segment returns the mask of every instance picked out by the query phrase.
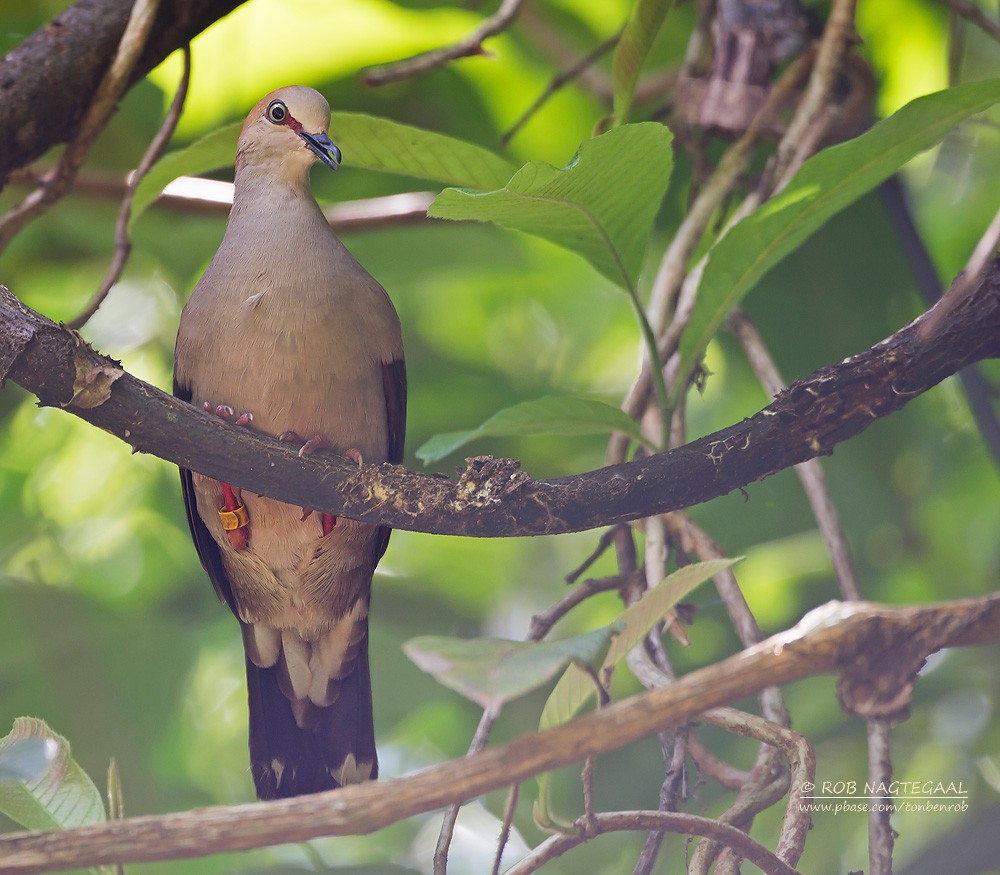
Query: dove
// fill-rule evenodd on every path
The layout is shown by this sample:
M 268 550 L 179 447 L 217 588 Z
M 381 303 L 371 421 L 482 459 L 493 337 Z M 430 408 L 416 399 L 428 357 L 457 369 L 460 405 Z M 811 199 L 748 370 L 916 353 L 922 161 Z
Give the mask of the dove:
M 329 448 L 360 463 L 400 462 L 405 428 L 406 380 L 400 322 L 387 293 L 334 235 L 310 191 L 309 171 L 316 161 L 336 170 L 342 155 L 329 136 L 330 108 L 322 94 L 300 85 L 269 92 L 249 113 L 236 146 L 234 199 L 224 238 L 182 311 L 175 349 L 174 395 L 247 428 L 301 444 L 301 454 Z M 281 798 L 327 790 L 377 777 L 368 646 L 368 616 L 372 575 L 387 546 L 390 529 L 304 509 L 181 468 L 182 491 L 196 551 L 217 592 L 239 620 L 246 659 L 251 771 L 259 799 Z

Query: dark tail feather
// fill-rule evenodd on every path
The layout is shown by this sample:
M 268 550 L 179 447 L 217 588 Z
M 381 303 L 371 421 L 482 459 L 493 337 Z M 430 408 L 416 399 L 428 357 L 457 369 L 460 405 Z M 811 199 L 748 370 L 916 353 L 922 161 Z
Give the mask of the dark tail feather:
M 372 699 L 366 636 L 353 671 L 341 681 L 339 696 L 332 705 L 322 708 L 312 707 L 310 728 L 300 728 L 296 723 L 291 704 L 279 687 L 276 668 L 261 669 L 246 659 L 249 711 L 249 742 L 251 769 L 259 800 L 283 798 L 335 789 L 342 785 L 335 775 L 346 776 L 344 783 L 351 783 L 354 769 L 343 767 L 350 756 L 356 764 L 372 763 L 370 778 L 378 777 L 372 709 Z

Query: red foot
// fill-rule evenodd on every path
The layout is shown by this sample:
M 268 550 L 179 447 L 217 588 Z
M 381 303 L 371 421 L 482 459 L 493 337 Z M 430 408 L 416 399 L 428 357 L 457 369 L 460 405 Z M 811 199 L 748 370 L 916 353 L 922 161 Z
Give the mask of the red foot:
M 280 440 L 300 443 L 299 457 L 310 455 L 318 449 L 335 449 L 325 438 L 318 434 L 305 441 L 295 431 L 287 431 L 278 436 Z M 337 523 L 337 516 L 326 513 L 320 513 L 320 519 L 323 536 L 333 531 Z M 363 456 L 357 448 L 349 448 L 343 453 L 360 467 L 363 463 Z M 303 513 L 301 519 L 304 523 L 313 513 L 312 509 L 302 508 Z

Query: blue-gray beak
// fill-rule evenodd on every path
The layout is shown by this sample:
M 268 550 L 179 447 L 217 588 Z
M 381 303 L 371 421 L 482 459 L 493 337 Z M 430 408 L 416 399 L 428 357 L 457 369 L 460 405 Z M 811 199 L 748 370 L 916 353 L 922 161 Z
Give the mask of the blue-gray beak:
M 309 149 L 325 164 L 332 169 L 336 170 L 341 162 L 342 158 L 341 152 L 337 145 L 324 133 L 311 134 L 301 129 L 298 134 L 304 141 Z

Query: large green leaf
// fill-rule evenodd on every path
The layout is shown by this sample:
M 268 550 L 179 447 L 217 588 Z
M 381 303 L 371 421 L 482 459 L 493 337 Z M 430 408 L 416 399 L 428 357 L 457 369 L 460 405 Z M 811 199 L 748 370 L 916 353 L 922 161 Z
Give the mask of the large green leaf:
M 40 776 L 27 780 L 0 780 L 0 812 L 26 828 L 39 830 L 75 827 L 104 821 L 106 817 L 101 795 L 90 779 L 72 758 L 68 741 L 51 730 L 41 719 L 20 717 L 15 720 L 12 732 L 0 740 L 0 753 L 18 749 L 28 740 L 42 743 L 46 749 L 45 759 L 47 763 Z
M 498 412 L 474 429 L 435 435 L 416 450 L 416 456 L 426 464 L 438 461 L 471 441 L 483 437 L 552 434 L 574 436 L 578 435 L 621 431 L 640 442 L 648 444 L 636 422 L 620 409 L 597 400 L 577 397 L 546 396 L 511 406 Z
M 916 99 L 854 140 L 824 150 L 805 163 L 782 192 L 738 224 L 710 250 L 694 311 L 681 342 L 681 376 L 688 375 L 727 314 L 770 269 L 801 244 L 827 220 L 889 177 L 911 158 L 939 142 L 958 123 L 1000 101 L 1000 80 L 990 80 L 959 86 Z
M 548 681 L 570 664 L 580 663 L 596 667 L 604 660 L 613 636 L 619 627 L 611 626 L 581 635 L 552 642 L 526 642 L 487 638 L 466 640 L 426 635 L 404 643 L 405 653 L 418 667 L 432 675 L 440 682 L 487 709 L 496 710 L 505 703 L 527 693 Z M 586 677 L 582 669 L 577 670 Z
M 620 124 L 624 122 L 630 110 L 634 92 L 641 70 L 652 45 L 674 0 L 635 0 L 629 16 L 615 50 L 612 67 L 613 93 L 613 111 L 615 123 Z
M 451 185 L 491 188 L 504 185 L 515 170 L 514 166 L 498 155 L 480 146 L 435 132 L 360 113 L 337 112 L 332 115 L 330 134 L 343 152 L 345 165 L 420 178 Z M 237 140 L 243 123 L 237 122 L 218 129 L 187 147 L 165 155 L 139 185 L 133 204 L 133 222 L 159 194 L 168 183 L 181 176 L 193 176 L 233 164 Z
M 531 162 L 522 167 L 502 189 L 487 192 L 447 189 L 434 200 L 428 213 L 437 218 L 486 221 L 545 238 L 585 257 L 593 266 L 612 281 L 633 292 L 641 268 L 650 230 L 668 183 L 672 164 L 671 133 L 661 124 L 648 122 L 621 126 L 583 143 L 574 159 L 562 170 L 543 162 Z

